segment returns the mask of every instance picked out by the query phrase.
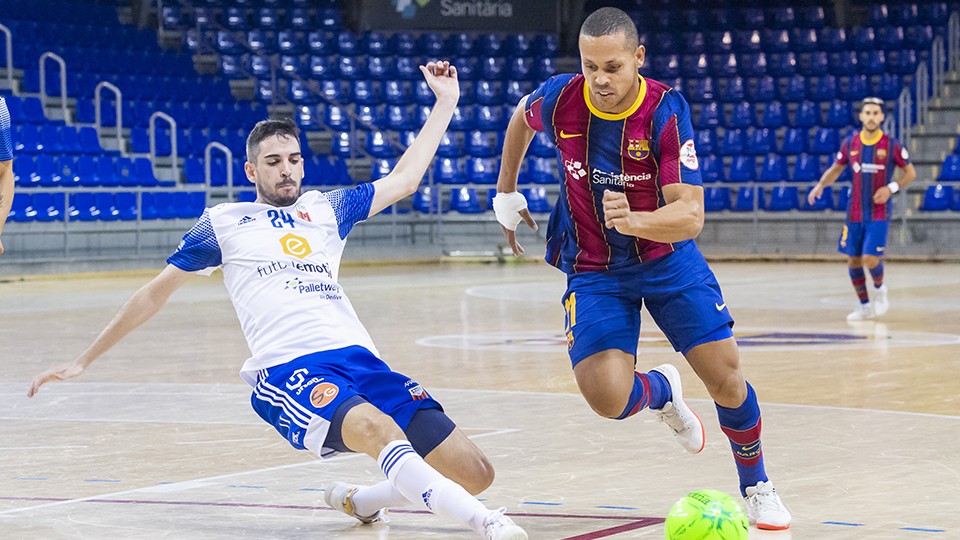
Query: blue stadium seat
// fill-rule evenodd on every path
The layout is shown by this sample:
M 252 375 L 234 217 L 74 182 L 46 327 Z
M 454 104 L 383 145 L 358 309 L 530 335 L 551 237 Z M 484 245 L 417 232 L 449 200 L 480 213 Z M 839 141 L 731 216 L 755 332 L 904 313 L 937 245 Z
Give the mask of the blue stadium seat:
M 458 57 L 471 56 L 474 54 L 473 47 L 473 36 L 463 32 L 451 34 L 446 41 L 446 52 L 452 57 Z
M 505 68 L 502 74 L 504 78 L 512 80 L 529 80 L 532 76 L 534 64 L 532 58 L 522 57 L 515 57 L 507 60 Z M 481 70 L 481 76 L 485 75 L 482 69 Z
M 57 160 L 57 171 L 55 177 L 57 185 L 61 187 L 76 187 L 80 185 L 80 178 L 78 172 L 76 159 L 72 156 L 66 155 L 62 155 Z
M 348 56 L 341 56 L 336 65 L 337 72 L 341 78 L 351 80 L 363 78 L 365 74 L 361 66 L 356 57 Z
M 833 209 L 840 211 L 846 211 L 849 204 L 851 189 L 849 185 L 835 187 L 836 200 Z
M 358 151 L 353 146 L 349 132 L 340 132 L 334 134 L 331 145 L 331 155 L 343 157 L 350 157 L 351 153 L 355 153 Z
M 721 80 L 720 89 L 718 97 L 722 102 L 729 103 L 743 102 L 746 98 L 746 89 L 747 85 L 744 82 L 743 78 L 739 76 Z
M 133 175 L 136 181 L 136 185 L 143 187 L 152 187 L 160 185 L 160 181 L 155 176 L 153 169 L 153 165 L 148 158 L 141 157 L 135 159 L 133 162 Z
M 876 42 L 875 46 L 879 49 L 890 51 L 903 49 L 905 40 L 905 34 L 902 26 L 893 26 L 885 25 L 877 28 L 876 35 Z
M 466 168 L 467 176 L 467 180 L 472 183 L 485 184 L 496 184 L 499 172 L 496 158 L 490 157 L 472 157 L 467 159 Z
M 114 209 L 116 210 L 115 214 L 118 219 L 122 221 L 132 221 L 137 219 L 138 215 L 138 211 L 137 194 L 132 192 L 118 192 L 113 194 L 114 198 L 113 205 L 110 210 L 110 214 L 114 215 Z M 106 211 L 101 206 L 101 218 L 105 215 Z
M 529 153 L 535 156 L 548 158 L 556 156 L 556 148 L 544 131 L 538 131 L 532 139 L 528 152 Z
M 788 128 L 784 133 L 779 153 L 786 155 L 792 155 L 802 153 L 806 151 L 807 141 L 808 137 L 806 128 Z
M 465 154 L 475 157 L 493 157 L 499 154 L 500 148 L 498 132 L 492 131 L 473 130 L 467 135 L 465 143 Z
M 7 217 L 7 221 L 24 222 L 33 221 L 36 217 L 36 211 L 32 207 L 32 195 L 28 192 L 16 192 L 13 199 L 10 210 Z
M 768 70 L 766 53 L 761 53 L 742 54 L 738 62 L 738 74 L 748 77 L 759 77 L 767 74 Z
M 497 106 L 478 106 L 474 108 L 475 115 L 476 129 L 487 131 L 499 131 L 505 128 L 509 120 L 509 116 L 504 114 L 504 108 Z M 513 114 L 511 110 L 508 114 Z
M 417 54 L 417 48 L 416 39 L 411 33 L 405 32 L 396 32 L 391 35 L 389 39 L 389 44 L 391 52 L 397 56 L 408 57 Z
M 392 171 L 396 164 L 396 160 L 383 158 L 385 159 L 377 159 L 372 161 L 371 168 L 371 176 L 370 180 L 374 181 L 389 175 Z
M 449 210 L 441 207 L 439 198 L 434 196 L 434 192 L 430 186 L 425 186 L 415 193 L 412 206 L 414 210 L 421 213 L 430 214 L 444 213 Z
M 904 79 L 900 75 L 892 73 L 884 73 L 877 77 L 872 78 L 874 83 L 871 91 L 871 95 L 887 100 L 894 100 L 898 98 L 904 86 Z
M 836 79 L 832 74 L 808 79 L 807 80 L 806 98 L 812 101 L 819 101 L 821 102 L 834 100 L 836 97 Z
M 680 76 L 680 60 L 678 55 L 674 54 L 657 55 L 653 58 L 652 67 L 654 77 L 660 80 L 671 78 L 675 78 Z
M 475 188 L 469 187 L 461 187 L 451 190 L 451 195 L 450 206 L 451 210 L 464 214 L 478 214 L 483 212 L 479 202 L 479 198 Z
M 417 52 L 421 55 L 430 58 L 438 58 L 444 54 L 444 42 L 440 34 L 433 32 L 423 32 L 417 40 Z
M 917 50 L 928 50 L 930 47 L 934 38 L 933 28 L 929 25 L 919 25 L 906 27 L 904 44 L 906 48 Z
M 559 51 L 559 45 L 558 36 L 555 34 L 539 34 L 534 37 L 531 44 L 531 52 L 534 56 L 547 57 L 555 57 Z
M 386 57 L 372 56 L 368 56 L 363 66 L 366 76 L 377 81 L 395 78 L 392 59 Z
M 867 50 L 858 52 L 858 64 L 860 73 L 868 75 L 882 75 L 886 70 L 885 52 L 881 50 Z
M 529 211 L 533 213 L 546 213 L 551 211 L 553 206 L 549 201 L 546 193 L 546 189 L 542 187 L 534 187 L 521 190 L 527 200 Z
M 846 101 L 835 100 L 831 102 L 826 115 L 824 125 L 828 127 L 834 127 L 839 128 L 853 125 L 853 117 L 854 119 L 853 109 L 850 102 Z
M 838 96 L 841 100 L 850 101 L 857 101 L 861 100 L 868 95 L 868 81 L 866 75 L 850 75 L 852 76 L 840 77 L 838 84 Z
M 684 95 L 690 103 L 708 103 L 715 100 L 716 94 L 714 79 L 710 77 L 705 78 L 685 80 L 686 85 Z
M 736 54 L 730 53 L 729 54 L 715 55 L 711 56 L 712 75 L 720 77 L 735 77 L 738 73 L 738 66 Z
M 709 183 L 723 181 L 725 177 L 724 165 L 722 158 L 710 154 L 706 154 L 699 158 L 702 181 L 705 183 Z M 701 150 L 698 147 L 698 152 Z
M 886 53 L 886 67 L 888 72 L 905 75 L 913 74 L 917 70 L 918 60 L 916 51 L 910 50 L 888 50 Z
M 816 5 L 812 5 L 810 6 L 802 6 L 797 9 L 797 17 L 800 27 L 820 29 L 827 25 L 827 19 L 825 13 L 824 7 Z
M 498 105 L 504 102 L 503 86 L 497 81 L 479 80 L 476 84 L 474 90 L 474 94 L 476 102 L 485 105 Z
M 807 53 L 816 51 L 818 48 L 818 35 L 815 29 L 811 28 L 793 28 L 790 32 L 790 45 L 792 50 L 799 53 Z
M 768 52 L 787 52 L 791 50 L 790 37 L 789 31 L 785 30 L 779 30 L 767 29 L 763 31 L 764 50 Z
M 768 155 L 764 160 L 761 169 L 759 180 L 762 182 L 782 182 L 787 180 L 787 166 L 785 156 L 775 155 Z
M 744 153 L 744 132 L 739 129 L 727 129 L 719 142 L 720 143 L 716 153 L 720 155 L 738 155 Z
M 782 104 L 778 101 L 767 102 L 759 125 L 766 128 L 775 129 L 786 126 L 787 120 L 787 113 Z
M 941 182 L 960 181 L 960 155 L 956 154 L 951 154 L 946 156 L 941 168 L 940 174 L 938 176 L 937 181 Z
M 100 211 L 96 206 L 95 194 L 91 192 L 79 192 L 75 193 L 70 193 L 68 197 L 68 216 L 71 221 L 77 221 L 88 222 L 98 220 Z
M 765 24 L 765 16 L 763 10 L 759 8 L 744 8 L 739 10 L 740 22 L 744 28 L 753 29 L 757 29 L 764 28 Z
M 809 146 L 809 152 L 812 154 L 822 155 L 835 153 L 840 147 L 840 139 L 838 130 L 830 128 L 825 128 L 821 127 L 816 129 Z
M 412 114 L 412 108 L 409 106 L 393 105 L 387 105 L 386 110 L 385 125 L 386 129 L 397 131 L 405 131 L 415 129 L 419 127 L 414 120 Z
M 755 155 L 765 155 L 776 151 L 776 131 L 766 128 L 752 128 L 748 136 L 745 149 L 745 153 Z
M 29 209 L 25 211 L 28 215 L 35 211 L 34 221 L 44 222 L 63 221 L 66 209 L 65 202 L 65 194 L 61 192 L 54 193 L 43 191 L 33 193 L 31 205 L 32 210 Z
M 809 128 L 822 125 L 821 113 L 819 105 L 810 101 L 805 101 L 800 103 L 795 113 L 791 126 L 801 128 Z
M 873 27 L 865 26 L 859 26 L 851 29 L 851 34 L 849 37 L 853 49 L 857 51 L 867 51 L 875 49 L 876 35 Z
M 830 73 L 828 54 L 823 51 L 812 51 L 799 54 L 799 72 L 805 76 L 810 77 L 818 77 L 826 75 Z
M 749 79 L 747 89 L 747 100 L 758 103 L 772 102 L 777 100 L 777 81 L 772 77 L 768 75 Z
M 791 7 L 774 7 L 769 10 L 768 25 L 777 29 L 791 29 L 795 27 L 797 22 L 797 18 L 793 8 Z
M 548 158 L 532 157 L 525 160 L 526 168 L 520 172 L 520 183 L 548 184 L 555 184 L 558 180 L 559 175 L 556 169 L 556 158 Z
M 742 186 L 737 189 L 733 207 L 730 209 L 735 212 L 753 212 L 755 205 L 759 211 L 765 208 L 765 197 L 763 191 L 757 186 L 751 185 L 749 186 Z
M 337 76 L 337 64 L 331 62 L 328 56 L 320 55 L 311 55 L 308 63 L 309 76 L 313 79 L 325 80 L 330 79 L 335 79 Z
M 699 54 L 689 55 L 683 55 L 681 62 L 681 75 L 686 78 L 702 78 L 712 76 L 712 71 L 710 68 L 708 58 L 706 54 Z
M 954 200 L 954 189 L 953 185 L 936 184 L 925 189 L 923 198 L 919 207 L 919 211 L 930 212 L 945 211 L 949 210 Z
M 366 136 L 365 151 L 369 155 L 376 158 L 388 158 L 395 157 L 398 152 L 384 132 L 378 131 L 372 131 Z
M 713 154 L 717 150 L 716 139 L 716 134 L 715 130 L 707 128 L 700 129 L 695 132 L 695 147 L 698 154 L 703 155 Z
M 806 79 L 802 76 L 798 74 L 788 78 L 785 84 L 781 84 L 779 100 L 785 102 L 799 102 L 806 99 Z
M 756 162 L 754 156 L 735 155 L 732 160 L 729 173 L 727 176 L 727 181 L 732 182 L 751 182 L 756 181 L 757 177 Z
M 765 210 L 776 212 L 783 212 L 799 209 L 798 190 L 797 186 L 776 186 L 771 193 L 769 203 Z
M 727 123 L 727 127 L 732 128 L 747 128 L 756 125 L 756 114 L 753 105 L 748 102 L 741 102 L 734 105 L 729 120 Z
M 96 210 L 97 220 L 105 222 L 112 222 L 120 219 L 120 212 L 116 205 L 116 199 L 114 193 L 108 192 L 96 192 L 94 198 L 94 206 Z M 135 209 L 134 211 L 134 219 L 135 217 Z
M 788 77 L 796 74 L 798 68 L 796 56 L 793 52 L 783 52 L 767 54 L 766 58 L 767 62 L 767 70 L 768 74 L 774 77 Z
M 413 103 L 410 83 L 405 81 L 393 80 L 383 81 L 381 87 L 384 101 L 390 105 L 398 105 L 405 106 Z
M 341 132 L 350 130 L 350 119 L 347 111 L 338 106 L 332 105 L 327 105 L 324 109 L 323 123 L 329 128 L 334 131 L 339 131 Z
M 808 202 L 807 197 L 813 188 L 811 187 L 806 190 L 802 195 L 799 209 L 805 211 L 816 211 L 833 210 L 833 191 L 832 186 L 826 186 L 821 194 L 820 198 L 816 199 L 812 205 Z
M 760 30 L 753 29 L 755 30 L 738 30 L 734 32 L 734 49 L 740 52 L 746 52 L 757 53 L 763 50 Z
M 318 56 L 325 57 L 336 53 L 336 48 L 331 35 L 327 32 L 316 30 L 308 33 L 306 39 L 306 50 L 313 56 Z
M 808 183 L 818 180 L 822 172 L 819 158 L 802 152 L 796 159 L 791 180 L 795 182 L 801 182 Z
M 463 169 L 458 158 L 450 157 L 439 157 L 438 155 L 434 165 L 434 181 L 439 183 L 454 184 L 464 183 L 466 179 Z

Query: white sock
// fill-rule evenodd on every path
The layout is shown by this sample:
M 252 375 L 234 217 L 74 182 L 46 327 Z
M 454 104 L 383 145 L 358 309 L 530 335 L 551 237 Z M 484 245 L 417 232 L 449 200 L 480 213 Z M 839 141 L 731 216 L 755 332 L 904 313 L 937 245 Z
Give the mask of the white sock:
M 483 521 L 492 512 L 481 503 L 461 486 L 442 475 L 425 462 L 413 449 L 407 440 L 398 440 L 390 443 L 382 450 L 378 458 L 378 463 L 391 484 L 410 501 L 419 506 L 423 506 L 439 516 L 465 525 L 483 535 Z
M 363 516 L 369 516 L 373 515 L 381 509 L 386 508 L 394 508 L 407 507 L 411 506 L 411 502 L 403 494 L 396 490 L 387 479 L 377 484 L 370 486 L 359 486 L 351 499 L 357 514 Z M 427 509 L 424 505 L 420 504 L 421 509 Z

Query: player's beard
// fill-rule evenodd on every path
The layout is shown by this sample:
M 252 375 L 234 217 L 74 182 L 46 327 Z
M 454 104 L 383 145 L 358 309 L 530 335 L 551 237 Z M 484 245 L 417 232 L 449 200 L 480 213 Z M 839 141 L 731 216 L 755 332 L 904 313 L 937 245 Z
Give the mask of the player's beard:
M 293 191 L 291 195 L 280 194 L 279 190 L 284 187 L 297 185 L 291 180 L 278 183 L 272 193 L 267 193 L 259 183 L 257 185 L 257 190 L 260 198 L 267 203 L 277 207 L 284 207 L 292 205 L 299 197 L 299 189 Z

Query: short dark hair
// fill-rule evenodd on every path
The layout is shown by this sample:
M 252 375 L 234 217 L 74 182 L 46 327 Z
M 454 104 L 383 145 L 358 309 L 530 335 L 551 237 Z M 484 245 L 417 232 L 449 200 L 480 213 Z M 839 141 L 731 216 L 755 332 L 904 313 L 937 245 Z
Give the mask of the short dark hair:
M 299 136 L 299 129 L 295 123 L 291 118 L 271 118 L 257 123 L 251 131 L 247 139 L 246 146 L 246 157 L 248 162 L 256 163 L 259 153 L 259 146 L 262 141 L 272 136 L 281 136 L 290 137 L 300 143 Z
M 861 111 L 865 106 L 870 104 L 877 105 L 883 110 L 884 108 L 884 102 L 882 98 L 876 97 L 865 97 L 862 102 Z
M 622 33 L 626 35 L 626 45 L 633 50 L 639 46 L 639 37 L 636 25 L 627 13 L 617 8 L 611 7 L 603 7 L 590 14 L 584 21 L 580 30 L 580 35 L 596 37 Z

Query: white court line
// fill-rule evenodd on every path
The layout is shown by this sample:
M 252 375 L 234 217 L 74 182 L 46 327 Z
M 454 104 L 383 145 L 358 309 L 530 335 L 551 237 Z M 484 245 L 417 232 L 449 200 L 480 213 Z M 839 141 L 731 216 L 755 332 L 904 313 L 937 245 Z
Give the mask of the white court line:
M 261 441 L 265 441 L 268 439 L 260 438 L 250 438 L 246 439 L 218 440 L 197 441 L 193 441 L 175 442 L 175 444 L 180 445 L 207 444 L 228 443 L 240 442 Z
M 9 450 L 24 450 L 47 449 L 66 449 L 85 448 L 89 447 L 85 445 L 65 445 L 63 446 L 36 446 L 14 447 L 0 447 L 0 451 Z

